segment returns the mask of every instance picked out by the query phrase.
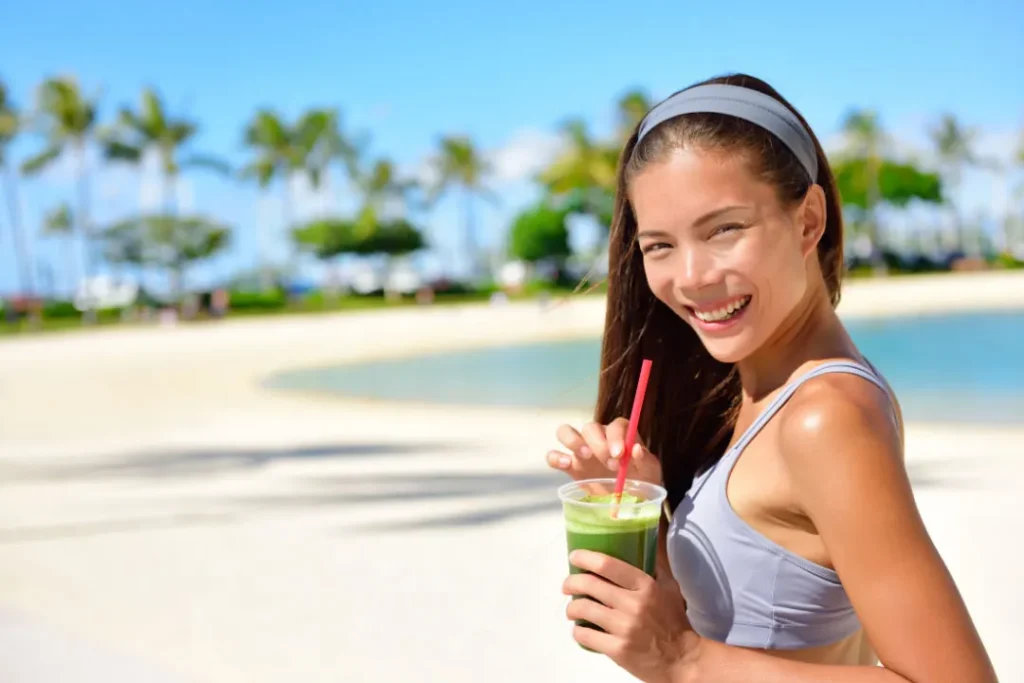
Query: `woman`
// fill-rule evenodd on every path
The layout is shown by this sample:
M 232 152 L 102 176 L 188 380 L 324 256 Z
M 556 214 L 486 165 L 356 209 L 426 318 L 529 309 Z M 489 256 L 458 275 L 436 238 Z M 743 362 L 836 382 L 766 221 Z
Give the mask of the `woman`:
M 620 165 L 615 212 L 610 238 L 610 277 L 596 421 L 578 430 L 563 424 L 556 435 L 567 450 L 548 453 L 548 463 L 577 479 L 609 476 L 618 466 L 633 389 L 642 358 L 654 359 L 640 435 L 647 448 L 635 447 L 629 476 L 663 484 L 669 492 L 656 578 L 606 555 L 579 550 L 569 560 L 584 571 L 565 580 L 564 593 L 580 596 L 567 607 L 567 618 L 589 620 L 605 631 L 575 626 L 574 638 L 645 681 L 786 682 L 994 682 L 996 676 L 960 595 L 921 522 L 903 462 L 902 422 L 896 399 L 882 378 L 858 352 L 834 310 L 839 299 L 843 237 L 839 198 L 826 156 L 803 117 L 766 83 L 738 74 L 682 90 L 653 108 L 626 143 Z

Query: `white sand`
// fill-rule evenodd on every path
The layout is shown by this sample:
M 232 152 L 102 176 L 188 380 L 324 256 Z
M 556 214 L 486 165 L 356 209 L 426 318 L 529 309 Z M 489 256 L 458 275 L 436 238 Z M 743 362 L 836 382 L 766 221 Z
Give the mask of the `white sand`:
M 602 658 L 577 650 L 569 638 L 558 587 L 566 571 L 560 515 L 552 500 L 560 477 L 545 470 L 542 459 L 559 421 L 581 421 L 585 416 L 542 411 L 397 405 L 269 393 L 259 381 L 278 370 L 434 350 L 593 335 L 600 330 L 604 302 L 588 297 L 545 311 L 535 304 L 423 309 L 327 316 L 230 321 L 226 324 L 93 332 L 0 342 L 0 681 L 65 681 L 43 665 L 74 649 L 80 681 L 88 668 L 111 673 L 107 680 L 148 680 L 132 666 L 149 666 L 155 680 L 185 679 L 205 682 L 322 681 L 631 680 Z M 907 459 L 927 524 L 963 593 L 1004 680 L 1024 680 L 1020 616 L 1024 609 L 1016 540 L 1024 515 L 1024 463 L 1019 445 L 1024 428 L 910 424 Z M 898 314 L 979 308 L 1024 308 L 1024 273 L 858 281 L 848 286 L 840 311 L 844 316 Z M 111 664 L 115 655 L 132 665 Z

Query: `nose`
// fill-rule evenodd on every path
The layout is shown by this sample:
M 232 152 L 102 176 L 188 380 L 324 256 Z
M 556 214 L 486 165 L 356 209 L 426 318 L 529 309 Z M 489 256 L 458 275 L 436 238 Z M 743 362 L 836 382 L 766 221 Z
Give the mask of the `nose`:
M 680 258 L 680 265 L 676 270 L 675 285 L 678 290 L 685 291 L 693 291 L 701 289 L 714 282 L 715 278 L 715 269 L 713 260 L 707 252 L 698 245 L 679 246 Z

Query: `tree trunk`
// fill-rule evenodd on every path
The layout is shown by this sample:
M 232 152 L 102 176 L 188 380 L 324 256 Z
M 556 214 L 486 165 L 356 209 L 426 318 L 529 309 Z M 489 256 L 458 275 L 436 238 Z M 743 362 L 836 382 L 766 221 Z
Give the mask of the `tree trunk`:
M 471 282 L 476 282 L 480 274 L 480 263 L 475 232 L 475 221 L 473 201 L 474 197 L 471 188 L 464 186 L 463 191 L 465 230 L 465 245 L 467 256 L 469 263 L 469 278 Z
M 257 267 L 260 291 L 266 294 L 270 289 L 269 276 L 267 262 L 267 245 L 269 232 L 266 217 L 263 213 L 259 211 L 259 204 L 257 204 L 258 214 L 256 223 L 257 233 Z M 266 194 L 265 192 L 261 194 L 265 200 Z
M 87 286 L 91 284 L 90 280 L 93 274 L 93 254 L 92 233 L 89 221 L 89 192 L 84 141 L 78 141 L 75 146 L 75 154 L 77 161 L 77 185 L 78 203 L 77 218 L 83 255 L 82 262 L 82 273 Z M 93 324 L 97 318 L 97 311 L 91 307 L 83 312 L 82 320 L 85 324 Z
M 955 205 L 951 204 L 951 209 L 953 216 L 955 240 L 955 246 L 956 250 L 966 255 L 966 246 L 964 222 L 961 213 Z
M 171 267 L 170 272 L 171 297 L 173 302 L 180 305 L 182 302 L 182 297 L 184 277 L 184 270 L 182 265 L 176 264 Z
M 882 243 L 882 231 L 879 224 L 877 208 L 881 201 L 880 182 L 880 171 L 881 161 L 873 151 L 867 161 L 868 172 L 867 203 L 867 221 L 869 236 L 871 243 L 871 252 L 870 261 L 876 270 L 884 269 L 884 263 Z
M 163 195 L 161 206 L 168 216 L 172 216 L 176 214 L 177 208 L 177 179 L 175 174 L 165 171 L 163 181 Z
M 293 219 L 292 214 L 291 176 L 290 172 L 285 174 L 282 198 L 282 217 L 287 247 L 286 266 L 286 271 L 285 276 L 290 278 L 296 269 L 297 254 L 297 250 L 293 241 L 291 232 Z
M 83 266 L 82 271 L 84 278 L 88 279 L 93 275 L 92 235 L 89 217 L 89 190 L 86 163 L 86 150 L 83 142 L 78 142 L 75 147 L 75 153 L 77 164 L 77 198 L 78 204 L 76 217 L 78 224 L 78 232 L 82 241 L 83 257 Z
M 966 255 L 964 227 L 963 220 L 958 207 L 956 199 L 952 196 L 960 186 L 961 175 L 960 170 L 955 163 L 951 161 L 947 161 L 945 168 L 945 179 L 948 187 L 949 195 L 946 199 L 953 219 L 954 235 L 954 249 Z
M 12 235 L 18 265 L 20 285 L 25 294 L 32 295 L 35 291 L 31 259 L 21 221 L 20 204 L 14 174 L 10 168 L 4 168 L 4 182 Z
M 321 218 L 325 218 L 331 214 L 331 200 L 333 199 L 328 174 L 328 169 L 324 168 L 320 180 L 321 186 L 324 190 L 320 194 L 320 204 L 319 208 Z M 313 188 L 319 192 L 321 188 Z
M 292 220 L 292 202 L 290 180 L 290 174 L 285 176 L 283 189 L 281 210 L 284 227 L 286 234 L 290 231 Z
M 75 275 L 77 270 L 74 253 L 74 244 L 72 235 L 68 234 L 61 238 L 62 259 L 64 263 L 64 269 L 66 274 L 69 300 L 74 297 L 76 282 L 77 279 Z

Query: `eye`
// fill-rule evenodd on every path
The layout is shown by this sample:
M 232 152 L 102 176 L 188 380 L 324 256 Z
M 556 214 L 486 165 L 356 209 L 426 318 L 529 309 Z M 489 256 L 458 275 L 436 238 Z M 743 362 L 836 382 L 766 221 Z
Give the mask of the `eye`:
M 641 246 L 641 252 L 645 255 L 656 251 L 660 251 L 672 247 L 668 243 L 660 242 L 658 243 L 650 243 Z
M 748 226 L 738 223 L 730 223 L 717 227 L 712 231 L 710 236 L 712 237 L 744 229 Z

